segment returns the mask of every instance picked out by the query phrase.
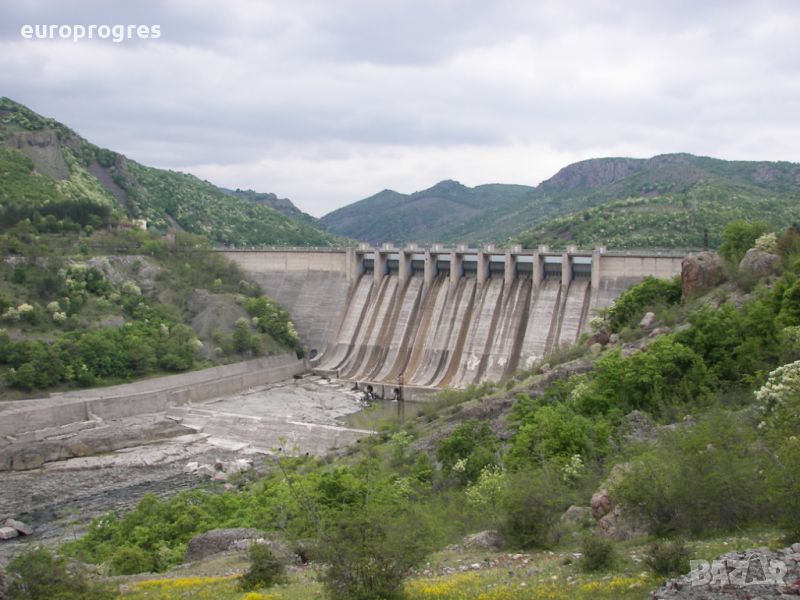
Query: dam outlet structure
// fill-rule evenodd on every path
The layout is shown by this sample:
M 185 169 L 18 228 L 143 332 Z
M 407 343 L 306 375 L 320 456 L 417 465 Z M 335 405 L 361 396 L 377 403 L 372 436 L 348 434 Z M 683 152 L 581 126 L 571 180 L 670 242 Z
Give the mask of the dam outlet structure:
M 488 380 L 500 381 L 527 367 L 549 352 L 575 343 L 588 328 L 593 311 L 607 307 L 627 288 L 649 275 L 668 278 L 680 273 L 683 254 L 609 252 L 603 247 L 584 252 L 573 246 L 560 253 L 543 246 L 531 251 L 516 247 L 502 251 L 490 245 L 480 249 L 435 245 L 424 249 L 412 244 L 400 249 L 387 244 L 378 249 L 365 244 L 354 248 L 332 249 L 295 248 L 222 251 L 289 311 L 317 372 L 380 390 L 380 395 L 390 398 L 447 386 L 458 388 Z

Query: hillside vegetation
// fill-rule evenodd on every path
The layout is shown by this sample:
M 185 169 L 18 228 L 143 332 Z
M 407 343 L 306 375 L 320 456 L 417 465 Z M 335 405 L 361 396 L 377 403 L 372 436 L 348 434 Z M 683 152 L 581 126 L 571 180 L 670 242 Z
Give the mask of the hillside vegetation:
M 762 219 L 775 228 L 800 219 L 800 165 L 782 162 L 727 161 L 684 154 L 669 154 L 646 159 L 612 158 L 593 159 L 569 165 L 537 187 L 498 185 L 469 188 L 451 180 L 409 196 L 388 190 L 325 215 L 320 222 L 332 232 L 372 242 L 469 243 L 475 245 L 487 242 L 506 244 L 520 243 L 529 248 L 544 242 L 559 248 L 571 243 L 590 248 L 601 243 L 611 248 L 701 248 L 706 238 L 713 248 L 720 242 L 723 228 L 732 219 Z
M 0 250 L 5 258 L 0 268 L 0 397 L 16 397 L 26 393 L 41 394 L 43 390 L 83 387 L 127 381 L 149 375 L 193 369 L 275 352 L 302 351 L 287 312 L 262 294 L 233 263 L 212 249 L 206 238 L 179 232 L 172 241 L 152 233 L 133 229 L 114 231 L 76 232 L 42 233 L 27 219 L 0 235 Z
M 554 353 L 502 385 L 490 383 L 460 391 L 447 390 L 406 420 L 383 423 L 376 435 L 327 460 L 275 456 L 264 465 L 266 476 L 240 479 L 238 490 L 197 490 L 163 500 L 146 497 L 134 512 L 95 520 L 86 536 L 63 547 L 61 552 L 115 573 L 162 572 L 183 561 L 186 543 L 196 534 L 216 527 L 256 527 L 276 544 L 288 544 L 289 554 L 311 559 L 311 566 L 294 566 L 285 581 L 248 588 L 246 579 L 221 578 L 204 576 L 194 566 L 159 579 L 133 579 L 122 598 L 178 598 L 188 592 L 196 597 L 302 599 L 323 596 L 332 600 L 404 599 L 495 600 L 542 598 L 646 598 L 661 578 L 687 571 L 687 558 L 708 558 L 742 544 L 781 544 L 798 538 L 800 354 L 800 230 L 761 235 L 765 226 L 732 222 L 722 235 L 731 283 L 681 298 L 679 282 L 649 278 L 625 292 L 610 309 L 593 318 L 594 334 L 571 349 Z M 770 258 L 772 272 L 755 275 L 736 262 L 753 245 Z M 493 529 L 501 536 L 492 546 L 468 546 L 464 534 Z M 273 564 L 251 556 L 251 572 Z M 21 565 L 11 564 L 11 576 L 20 578 Z
M 171 227 L 207 237 L 214 243 L 232 246 L 267 245 L 325 246 L 341 241 L 319 229 L 310 217 L 277 211 L 266 203 L 253 201 L 237 194 L 227 194 L 212 184 L 188 174 L 144 166 L 118 153 L 95 146 L 64 125 L 39 115 L 6 97 L 0 99 L 0 227 L 9 227 L 23 219 L 30 219 L 37 228 L 52 231 L 70 231 L 79 227 L 115 224 L 124 219 L 146 219 L 149 228 L 162 233 Z

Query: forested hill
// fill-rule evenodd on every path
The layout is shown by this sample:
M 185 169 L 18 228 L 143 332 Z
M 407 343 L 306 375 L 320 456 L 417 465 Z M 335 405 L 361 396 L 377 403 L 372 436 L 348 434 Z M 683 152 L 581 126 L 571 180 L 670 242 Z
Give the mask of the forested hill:
M 702 246 L 706 229 L 711 246 L 716 246 L 726 223 L 735 219 L 758 219 L 776 227 L 800 220 L 800 165 L 786 162 L 727 161 L 687 154 L 666 154 L 647 159 L 617 158 L 592 159 L 569 165 L 536 187 L 495 184 L 470 188 L 454 181 L 444 181 L 427 190 L 407 195 L 388 190 L 325 215 L 320 222 L 332 232 L 372 242 L 415 242 L 520 243 L 530 247 L 542 242 L 561 248 L 567 244 L 592 245 L 600 243 L 619 248 L 679 248 Z
M 53 232 L 117 222 L 122 219 L 146 219 L 148 228 L 162 232 L 171 227 L 206 236 L 215 243 L 230 246 L 269 245 L 324 246 L 336 243 L 336 238 L 317 227 L 313 219 L 286 211 L 238 194 L 227 194 L 212 184 L 189 174 L 144 166 L 116 152 L 94 145 L 63 124 L 42 116 L 7 98 L 0 99 L 0 230 L 4 230 L 25 219 L 30 219 L 38 230 Z

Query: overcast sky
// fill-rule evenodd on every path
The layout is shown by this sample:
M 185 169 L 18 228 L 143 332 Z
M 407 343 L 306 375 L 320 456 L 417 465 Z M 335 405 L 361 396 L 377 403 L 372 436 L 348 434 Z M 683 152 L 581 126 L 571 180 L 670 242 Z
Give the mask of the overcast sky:
M 276 192 L 317 216 L 386 188 L 410 193 L 451 177 L 468 185 L 495 182 L 535 185 L 571 162 L 597 156 L 646 156 L 682 151 L 730 159 L 800 160 L 800 2 L 718 0 L 539 2 L 530 1 L 392 0 L 263 1 L 249 0 L 0 0 L 0 93 L 67 124 L 94 143 L 119 151 L 147 165 L 187 171 L 220 185 Z M 158 40 L 78 41 L 23 39 L 19 29 L 26 24 L 160 25 Z

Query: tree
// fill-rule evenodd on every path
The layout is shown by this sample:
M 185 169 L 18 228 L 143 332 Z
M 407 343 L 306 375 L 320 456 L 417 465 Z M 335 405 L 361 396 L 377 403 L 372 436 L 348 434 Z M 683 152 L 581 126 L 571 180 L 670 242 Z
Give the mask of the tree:
M 758 238 L 766 232 L 767 226 L 762 222 L 750 222 L 742 220 L 737 220 L 729 223 L 725 228 L 723 232 L 723 241 L 719 248 L 719 253 L 731 266 L 738 266 L 748 249 L 752 248 Z

